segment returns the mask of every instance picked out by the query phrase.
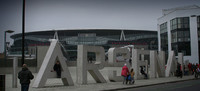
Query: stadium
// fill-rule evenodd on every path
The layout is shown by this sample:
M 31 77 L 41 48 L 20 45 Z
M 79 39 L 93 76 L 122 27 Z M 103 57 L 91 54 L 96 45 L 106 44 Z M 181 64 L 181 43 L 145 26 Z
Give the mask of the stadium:
M 129 45 L 134 45 L 135 48 L 141 48 L 151 50 L 158 50 L 158 46 L 157 31 L 147 30 L 132 30 L 112 29 L 74 29 L 72 30 L 55 30 L 39 31 L 29 32 L 25 33 L 25 54 L 28 55 L 32 55 L 37 53 L 36 50 L 38 46 L 47 46 L 51 45 L 49 39 L 58 38 L 60 43 L 62 47 L 62 50 L 67 58 L 70 60 L 76 60 L 77 54 L 77 45 L 86 45 L 99 46 L 103 46 L 106 52 L 109 48 L 114 47 L 121 47 Z M 14 41 L 13 45 L 9 48 L 9 54 L 21 54 L 22 34 L 20 33 L 21 34 L 16 34 L 11 36 L 11 37 Z M 89 54 L 92 55 L 94 54 Z

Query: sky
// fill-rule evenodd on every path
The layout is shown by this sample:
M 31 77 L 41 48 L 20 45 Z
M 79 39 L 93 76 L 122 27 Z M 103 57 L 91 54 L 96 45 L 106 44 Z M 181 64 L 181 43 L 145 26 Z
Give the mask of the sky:
M 200 6 L 200 0 L 26 0 L 25 17 L 25 32 L 52 30 L 76 29 L 123 29 L 148 30 L 152 30 L 157 31 L 157 19 L 162 16 L 162 9 L 166 9 L 178 7 L 182 6 L 195 5 Z M 11 34 L 7 34 L 7 41 L 14 42 L 10 39 L 10 35 L 16 34 L 22 32 L 22 0 L 0 0 L 0 53 L 4 52 L 3 51 L 4 35 L 4 31 L 8 30 L 12 30 L 16 32 Z

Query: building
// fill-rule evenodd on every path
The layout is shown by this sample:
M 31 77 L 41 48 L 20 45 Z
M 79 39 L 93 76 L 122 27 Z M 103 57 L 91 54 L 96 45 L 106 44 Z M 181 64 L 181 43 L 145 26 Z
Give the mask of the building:
M 28 54 L 35 54 L 35 48 L 38 46 L 49 46 L 50 42 L 48 40 L 56 37 L 60 40 L 59 41 L 61 44 L 63 52 L 65 52 L 67 58 L 71 60 L 75 60 L 77 56 L 77 45 L 86 45 L 103 46 L 106 52 L 109 48 L 114 47 L 120 47 L 128 45 L 135 45 L 135 48 L 141 48 L 153 50 L 157 50 L 158 48 L 157 31 L 143 30 L 131 30 L 111 29 L 75 29 L 73 30 L 56 30 L 42 31 L 38 31 L 25 33 L 25 53 Z M 14 42 L 9 51 L 10 54 L 21 54 L 21 50 L 22 34 L 16 34 L 11 36 L 12 39 L 14 39 Z M 93 55 L 92 53 L 89 55 Z
M 200 7 L 195 5 L 193 5 L 191 6 L 180 7 L 169 9 L 164 9 L 162 13 L 163 13 L 163 16 L 159 18 L 158 19 L 158 38 L 159 50 L 162 50 L 167 52 L 167 53 L 172 50 L 174 51 L 176 56 L 177 56 L 179 52 L 184 53 L 184 60 L 188 60 L 192 63 L 200 63 L 199 61 L 200 53 L 200 12 Z

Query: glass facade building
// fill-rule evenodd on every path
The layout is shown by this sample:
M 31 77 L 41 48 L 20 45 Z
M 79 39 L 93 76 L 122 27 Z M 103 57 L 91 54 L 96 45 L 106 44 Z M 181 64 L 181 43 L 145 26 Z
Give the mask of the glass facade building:
M 158 37 L 159 51 L 164 51 L 167 53 L 171 52 L 169 51 L 174 51 L 176 57 L 177 55 L 178 57 L 178 53 L 183 53 L 184 57 L 184 60 L 189 60 L 189 62 L 194 63 L 199 63 L 200 53 L 200 45 L 199 47 L 200 41 L 199 43 L 200 38 L 199 21 L 200 11 L 200 7 L 195 5 L 191 5 L 193 6 L 186 6 L 168 9 L 163 9 L 163 16 L 159 18 L 158 19 Z
M 158 48 L 157 31 L 137 30 L 128 30 L 108 29 L 80 29 L 78 30 L 59 30 L 41 31 L 31 32 L 25 33 L 25 48 L 26 54 L 31 54 L 29 53 L 35 51 L 33 50 L 29 50 L 30 47 L 35 48 L 33 47 L 40 46 L 49 46 L 50 44 L 49 39 L 52 39 L 56 33 L 61 44 L 63 52 L 67 52 L 67 57 L 72 60 L 76 58 L 77 56 L 77 45 L 86 45 L 99 46 L 103 46 L 106 52 L 109 48 L 114 47 L 119 47 L 129 45 L 135 45 L 139 48 L 145 46 L 145 49 L 153 50 L 157 50 Z M 22 35 L 20 34 L 16 34 L 11 36 L 12 39 L 14 39 L 14 42 L 9 52 L 11 54 L 20 54 L 21 52 L 21 44 L 22 38 L 21 40 Z M 124 39 L 119 39 L 123 36 Z

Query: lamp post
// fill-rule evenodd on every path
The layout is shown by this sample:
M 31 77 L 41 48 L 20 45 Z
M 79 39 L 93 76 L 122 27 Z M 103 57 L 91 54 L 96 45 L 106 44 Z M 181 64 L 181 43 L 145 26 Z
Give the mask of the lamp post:
M 22 9 L 22 66 L 24 63 L 24 52 L 25 48 L 24 47 L 25 36 L 24 32 L 25 34 L 25 1 L 27 0 L 22 0 L 22 6 L 23 4 Z
M 4 59 L 6 62 L 7 56 L 7 48 L 6 37 L 6 33 L 11 33 L 15 32 L 11 30 L 7 30 L 3 33 L 5 34 L 4 37 L 5 37 L 4 40 Z

